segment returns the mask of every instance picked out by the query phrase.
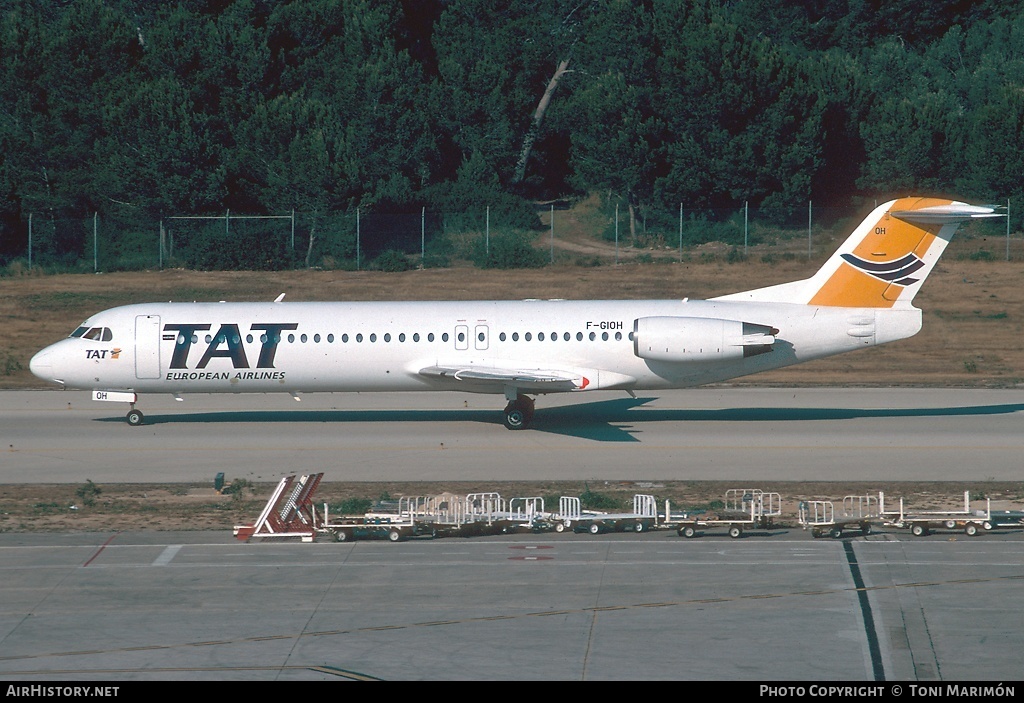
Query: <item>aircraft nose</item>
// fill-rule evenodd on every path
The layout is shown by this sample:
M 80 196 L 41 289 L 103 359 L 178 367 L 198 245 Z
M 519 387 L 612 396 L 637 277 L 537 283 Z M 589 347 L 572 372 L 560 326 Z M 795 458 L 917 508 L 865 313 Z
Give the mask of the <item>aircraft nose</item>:
M 30 361 L 29 367 L 32 374 L 41 379 L 47 381 L 54 381 L 53 374 L 53 365 L 54 353 L 51 347 L 48 347 L 35 354 Z

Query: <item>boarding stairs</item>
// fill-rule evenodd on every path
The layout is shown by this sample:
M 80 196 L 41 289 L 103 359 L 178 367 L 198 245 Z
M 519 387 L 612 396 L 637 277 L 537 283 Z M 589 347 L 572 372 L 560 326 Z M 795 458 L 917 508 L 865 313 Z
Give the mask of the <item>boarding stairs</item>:
M 235 526 L 234 534 L 238 539 L 246 541 L 265 538 L 290 538 L 297 537 L 306 542 L 312 542 L 315 537 L 315 520 L 312 499 L 323 477 L 323 472 L 299 477 L 293 475 L 282 477 L 256 522 L 252 525 Z

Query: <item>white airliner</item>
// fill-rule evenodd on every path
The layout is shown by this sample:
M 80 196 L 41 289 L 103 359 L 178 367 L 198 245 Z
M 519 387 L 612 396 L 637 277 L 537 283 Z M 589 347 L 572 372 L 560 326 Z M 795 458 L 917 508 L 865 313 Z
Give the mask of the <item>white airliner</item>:
M 140 393 L 227 393 L 310 392 L 451 390 L 505 395 L 504 424 L 510 429 L 526 428 L 534 418 L 534 394 L 607 390 L 635 391 L 694 387 L 906 338 L 921 329 L 921 311 L 910 304 L 959 225 L 966 220 L 995 217 L 994 208 L 935 198 L 900 198 L 877 207 L 815 275 L 804 280 L 703 300 L 624 301 L 306 302 L 227 303 L 153 303 L 122 306 L 94 314 L 69 336 L 35 354 L 29 367 L 37 377 L 71 388 L 92 390 L 94 400 L 129 402 L 128 424 L 143 424 L 143 413 L 135 407 Z

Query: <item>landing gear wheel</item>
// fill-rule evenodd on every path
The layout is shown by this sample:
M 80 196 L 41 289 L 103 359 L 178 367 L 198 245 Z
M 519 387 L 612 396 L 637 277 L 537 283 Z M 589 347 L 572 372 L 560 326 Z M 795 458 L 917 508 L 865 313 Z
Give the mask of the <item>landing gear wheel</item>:
M 142 412 L 133 408 L 126 416 L 127 423 L 131 426 L 138 426 L 143 424 L 144 416 Z
M 505 408 L 504 423 L 507 429 L 514 430 L 525 429 L 531 424 L 534 413 L 534 403 L 533 399 L 522 395 L 518 395 L 515 401 L 510 401 Z

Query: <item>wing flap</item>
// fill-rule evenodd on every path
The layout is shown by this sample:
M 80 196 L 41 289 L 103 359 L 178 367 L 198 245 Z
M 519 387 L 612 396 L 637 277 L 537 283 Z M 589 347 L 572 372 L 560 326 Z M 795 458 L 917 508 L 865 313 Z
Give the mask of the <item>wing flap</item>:
M 507 369 L 472 365 L 460 366 L 433 366 L 420 369 L 419 374 L 431 378 L 474 386 L 494 387 L 494 392 L 502 392 L 506 386 L 511 386 L 524 392 L 543 393 L 583 390 L 590 384 L 590 379 L 582 374 L 557 370 L 533 369 Z

